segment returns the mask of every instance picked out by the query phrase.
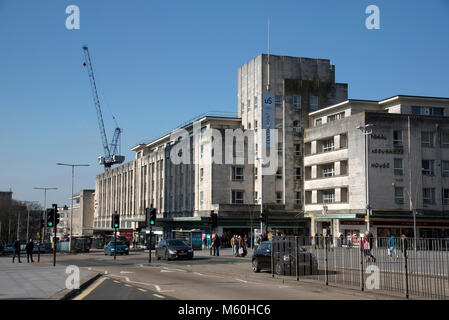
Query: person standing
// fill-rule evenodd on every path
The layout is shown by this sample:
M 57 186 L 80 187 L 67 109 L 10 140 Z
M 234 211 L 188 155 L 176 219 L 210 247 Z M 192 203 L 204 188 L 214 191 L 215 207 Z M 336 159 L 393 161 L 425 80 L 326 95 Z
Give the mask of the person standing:
M 33 262 L 33 255 L 32 257 L 34 246 L 33 240 L 34 239 L 30 238 L 28 243 L 26 245 L 25 250 L 26 248 L 27 259 L 27 263 L 31 262 L 30 261 L 30 259 L 32 264 Z
M 388 254 L 390 257 L 394 255 L 393 254 L 398 258 L 398 254 L 397 249 L 395 236 L 392 233 L 388 241 Z
M 368 233 L 368 239 L 370 246 L 370 250 L 369 255 L 370 259 L 372 262 L 376 262 L 376 259 L 372 253 L 372 251 L 374 247 L 374 236 L 372 232 L 370 230 Z
M 232 253 L 234 257 L 235 254 L 235 244 L 234 246 L 235 240 L 235 235 L 233 235 L 230 241 L 231 249 L 232 247 Z
M 212 245 L 213 249 L 213 255 L 219 256 L 219 248 L 221 244 L 220 239 L 217 233 L 216 233 L 214 238 L 213 241 Z
M 239 241 L 239 237 L 240 236 L 236 235 L 234 237 L 234 247 L 235 245 L 234 252 L 234 256 L 239 256 L 239 248 L 240 246 Z
M 13 254 L 13 261 L 12 261 L 14 264 L 15 257 L 18 256 L 18 262 L 21 263 L 20 258 L 20 240 L 18 237 L 15 242 L 13 244 L 14 253 Z

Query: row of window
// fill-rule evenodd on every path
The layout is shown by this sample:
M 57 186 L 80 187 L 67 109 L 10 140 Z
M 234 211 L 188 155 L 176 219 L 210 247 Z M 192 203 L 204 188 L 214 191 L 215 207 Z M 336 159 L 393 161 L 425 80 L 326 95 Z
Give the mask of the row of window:
M 309 98 L 309 112 L 310 112 L 318 110 L 319 106 L 319 97 L 317 96 L 311 95 Z M 295 95 L 292 97 L 293 103 L 293 107 L 296 109 L 301 109 L 302 105 L 302 97 L 299 95 Z M 247 109 L 245 109 L 245 103 L 243 100 L 241 103 L 241 114 L 245 113 L 245 111 L 251 112 L 253 106 L 252 103 L 251 99 L 248 99 L 246 105 Z M 275 107 L 278 108 L 282 108 L 283 98 L 285 98 L 281 95 L 275 95 Z M 256 95 L 254 98 L 254 109 L 255 111 L 258 107 L 258 98 Z
M 244 204 L 244 191 L 238 190 L 232 190 L 231 195 L 232 200 L 232 204 Z M 276 192 L 276 203 L 280 204 L 283 203 L 283 192 Z M 296 196 L 295 200 L 296 204 L 300 205 L 302 202 L 302 193 L 300 192 L 296 192 Z M 258 192 L 254 192 L 254 201 L 255 203 L 259 201 L 260 200 L 258 197 Z
M 422 132 L 421 133 L 421 143 L 422 147 L 428 148 L 432 148 L 435 147 L 436 143 L 435 144 L 436 132 L 424 131 Z M 402 131 L 398 130 L 394 130 L 396 131 L 393 131 L 393 146 L 398 147 L 402 147 L 403 145 L 403 138 Z M 449 148 L 449 131 L 441 131 L 440 134 L 440 147 L 445 148 Z
M 342 119 L 346 118 L 345 117 L 345 112 L 341 112 L 339 113 L 327 116 L 327 123 Z M 321 125 L 322 123 L 322 118 L 319 118 L 315 120 L 315 126 Z
M 423 188 L 423 204 L 433 205 L 436 204 L 435 189 L 436 188 Z M 404 204 L 404 187 L 395 187 L 395 203 L 400 204 Z M 442 204 L 447 205 L 449 205 L 449 189 L 442 189 Z

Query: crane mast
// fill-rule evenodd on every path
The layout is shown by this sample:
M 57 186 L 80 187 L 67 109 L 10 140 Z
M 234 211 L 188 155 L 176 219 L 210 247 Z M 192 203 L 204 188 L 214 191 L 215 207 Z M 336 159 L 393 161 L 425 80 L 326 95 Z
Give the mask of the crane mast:
M 83 46 L 82 48 L 84 52 L 85 61 L 83 65 L 87 68 L 89 78 L 91 86 L 92 94 L 96 111 L 99 128 L 103 147 L 104 155 L 98 158 L 100 164 L 104 165 L 105 170 L 109 170 L 112 165 L 122 163 L 126 157 L 116 154 L 119 152 L 120 136 L 122 129 L 118 127 L 117 122 L 115 122 L 116 126 L 113 137 L 111 145 L 108 144 L 102 113 L 100 102 L 98 95 L 96 83 L 89 51 L 87 46 Z

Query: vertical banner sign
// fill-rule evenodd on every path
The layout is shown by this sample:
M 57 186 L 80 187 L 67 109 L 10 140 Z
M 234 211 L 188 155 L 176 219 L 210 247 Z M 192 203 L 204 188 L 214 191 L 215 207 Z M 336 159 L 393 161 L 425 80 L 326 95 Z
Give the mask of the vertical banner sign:
M 270 130 L 274 128 L 274 95 L 270 93 L 264 93 L 263 96 L 263 129 L 266 129 L 266 138 L 265 136 L 266 142 L 266 147 L 270 147 Z

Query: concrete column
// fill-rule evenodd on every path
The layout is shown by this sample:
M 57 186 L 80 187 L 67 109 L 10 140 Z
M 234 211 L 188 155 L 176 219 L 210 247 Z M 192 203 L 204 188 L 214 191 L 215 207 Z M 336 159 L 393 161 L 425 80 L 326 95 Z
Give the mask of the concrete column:
M 341 188 L 335 188 L 335 202 L 341 202 Z
M 341 173 L 341 163 L 340 161 L 336 161 L 335 163 L 334 161 L 334 171 L 336 176 L 339 176 Z
M 335 137 L 334 135 L 334 149 L 340 149 L 341 144 L 340 141 L 340 135 L 336 135 Z
M 314 165 L 312 166 L 311 167 L 311 179 L 316 179 L 317 177 L 317 167 L 318 166 Z
M 317 141 L 312 141 L 311 144 L 311 154 L 316 154 L 317 152 Z
M 317 190 L 312 190 L 312 194 L 311 201 L 312 204 L 316 204 L 317 202 Z

